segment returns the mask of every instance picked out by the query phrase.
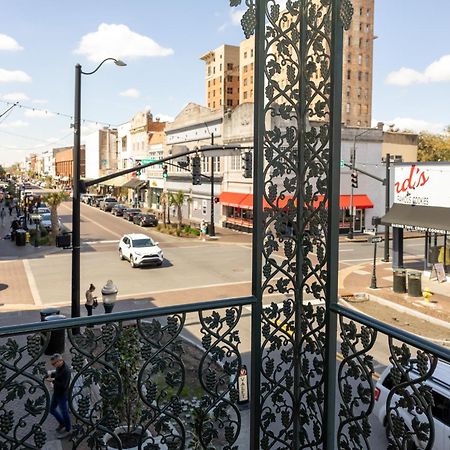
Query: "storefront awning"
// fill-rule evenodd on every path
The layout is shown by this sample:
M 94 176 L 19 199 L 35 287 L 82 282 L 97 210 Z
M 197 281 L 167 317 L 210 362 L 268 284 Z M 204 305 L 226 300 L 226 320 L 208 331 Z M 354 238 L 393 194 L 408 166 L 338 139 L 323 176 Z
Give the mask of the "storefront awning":
M 142 187 L 146 184 L 146 182 L 140 179 L 136 178 L 132 178 L 126 182 L 122 187 L 127 188 L 134 189 L 138 189 Z
M 128 181 L 128 180 L 127 176 L 125 175 L 124 175 L 117 177 L 103 182 L 99 184 L 106 186 L 121 187 Z
M 229 192 L 223 192 L 219 198 L 220 202 L 224 205 L 249 209 L 253 208 L 253 194 L 248 194 Z M 368 196 L 364 194 L 353 195 L 353 204 L 354 208 L 362 209 L 373 208 L 373 204 Z M 340 195 L 340 209 L 350 209 L 350 195 Z M 278 200 L 278 206 L 282 208 L 286 205 L 289 199 L 292 199 L 292 196 L 287 196 L 282 200 Z M 314 206 L 316 206 L 323 201 L 323 196 L 319 196 Z M 264 208 L 269 206 L 265 200 L 264 203 Z
M 394 203 L 388 213 L 382 218 L 381 223 L 411 230 L 424 231 L 443 233 L 450 231 L 450 208 L 420 206 L 399 204 Z

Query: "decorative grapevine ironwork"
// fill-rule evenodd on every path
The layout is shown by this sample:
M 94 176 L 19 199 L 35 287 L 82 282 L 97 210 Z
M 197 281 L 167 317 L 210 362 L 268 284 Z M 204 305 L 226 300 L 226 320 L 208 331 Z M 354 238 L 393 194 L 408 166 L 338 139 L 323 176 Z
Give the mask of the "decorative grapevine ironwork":
M 46 444 L 46 435 L 42 428 L 45 421 L 48 417 L 50 398 L 44 379 L 47 374 L 45 367 L 45 363 L 39 360 L 48 344 L 49 334 L 42 336 L 38 333 L 25 337 L 9 338 L 0 348 L 0 450 L 21 449 L 40 449 Z
M 370 449 L 369 439 L 371 432 L 369 417 L 373 410 L 375 402 L 373 377 L 374 371 L 373 358 L 368 354 L 375 344 L 377 336 L 377 330 L 361 325 L 357 325 L 354 321 L 346 321 L 344 317 L 340 316 L 340 335 L 342 340 L 341 347 L 343 358 L 338 370 L 338 382 L 341 401 L 339 413 L 338 440 L 338 448 L 344 450 L 357 449 Z
M 390 352 L 390 361 L 393 366 L 390 373 L 393 382 L 393 386 L 388 395 L 386 403 L 386 411 L 387 427 L 389 431 L 389 450 L 409 448 L 418 444 L 425 450 L 433 449 L 434 433 L 434 420 L 432 415 L 433 397 L 431 387 L 425 383 L 432 375 L 439 359 L 434 355 L 417 350 L 415 359 L 412 357 L 411 350 L 406 344 L 395 345 L 393 337 L 389 336 L 388 340 Z M 404 420 L 407 415 L 408 421 Z
M 68 399 L 73 422 L 72 444 L 74 449 L 90 448 L 102 449 L 111 444 L 123 448 L 123 431 L 135 431 L 139 447 L 146 450 L 195 448 L 235 450 L 241 427 L 241 416 L 236 404 L 238 397 L 237 382 L 241 361 L 239 328 L 243 307 L 232 306 L 218 311 L 192 313 L 193 323 L 200 322 L 195 339 L 200 339 L 198 344 L 183 337 L 187 314 L 179 313 L 147 320 L 130 318 L 125 321 L 113 322 L 90 328 L 81 328 L 80 333 L 74 335 L 71 329 L 67 329 L 70 345 L 66 346 L 65 360 L 72 368 L 72 378 L 69 389 Z M 44 382 L 47 358 L 43 354 L 49 339 L 49 332 L 44 335 L 32 334 L 27 337 L 16 336 L 8 338 L 0 347 L 0 450 L 41 449 L 48 441 L 57 438 L 50 430 L 55 426 L 49 416 L 51 389 Z

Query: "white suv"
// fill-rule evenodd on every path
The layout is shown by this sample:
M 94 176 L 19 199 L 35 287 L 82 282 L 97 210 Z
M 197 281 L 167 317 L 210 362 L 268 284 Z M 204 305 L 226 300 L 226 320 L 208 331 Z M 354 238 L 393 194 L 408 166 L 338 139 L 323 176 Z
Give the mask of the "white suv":
M 162 250 L 158 247 L 158 243 L 153 241 L 151 238 L 143 234 L 127 234 L 122 237 L 119 243 L 119 256 L 121 260 L 126 259 L 128 260 L 133 268 L 144 265 L 153 264 L 160 266 L 162 265 L 164 259 Z
M 443 361 L 439 361 L 433 374 L 425 383 L 431 390 L 433 398 L 432 414 L 434 419 L 434 439 L 433 450 L 448 450 L 450 442 L 450 364 Z M 394 386 L 394 381 L 391 374 L 392 366 L 391 364 L 382 373 L 376 385 L 375 392 L 375 399 L 377 402 L 375 411 L 381 424 L 387 428 L 386 408 L 387 396 Z M 401 416 L 409 430 L 414 430 L 412 425 L 414 417 L 406 407 L 398 410 Z M 406 448 L 409 450 L 422 448 L 425 443 L 417 441 Z M 402 398 L 398 395 L 394 394 L 391 401 L 391 406 L 394 406 Z M 420 374 L 413 369 L 409 374 L 412 380 L 420 377 Z M 425 414 L 418 415 L 414 416 L 421 422 L 427 422 Z

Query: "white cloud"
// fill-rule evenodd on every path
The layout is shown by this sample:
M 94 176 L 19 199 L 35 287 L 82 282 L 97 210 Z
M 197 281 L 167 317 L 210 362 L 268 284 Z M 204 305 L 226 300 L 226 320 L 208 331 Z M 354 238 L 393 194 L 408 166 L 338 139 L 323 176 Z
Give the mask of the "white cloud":
M 19 45 L 17 41 L 13 38 L 9 36 L 4 34 L 0 34 L 0 50 L 14 51 L 23 50 L 23 47 Z
M 125 60 L 129 58 L 160 56 L 167 56 L 173 54 L 173 50 L 169 48 L 163 48 L 151 38 L 131 31 L 128 26 L 121 24 L 109 24 L 101 23 L 97 31 L 86 34 L 81 39 L 79 46 L 74 53 L 85 55 L 90 61 L 99 62 L 108 57 L 113 57 Z
M 413 69 L 403 67 L 397 71 L 391 72 L 386 79 L 387 84 L 402 86 L 407 86 L 415 84 L 423 83 L 446 82 L 450 82 L 450 55 L 444 55 L 438 60 L 433 62 L 425 68 L 424 72 L 420 72 Z
M 125 97 L 137 98 L 140 97 L 140 91 L 134 88 L 130 88 L 126 90 L 119 93 L 121 94 L 118 95 Z
M 0 128 L 20 128 L 27 127 L 29 124 L 27 122 L 20 120 L 16 120 L 16 121 L 0 123 Z
M 240 25 L 241 23 L 242 18 L 245 12 L 245 10 L 243 9 L 232 9 L 230 12 L 231 21 L 232 25 Z
M 24 115 L 25 117 L 34 118 L 49 118 L 54 116 L 54 114 L 48 111 L 38 110 L 25 110 Z
M 383 121 L 385 125 L 384 129 L 386 130 L 392 128 L 396 130 L 397 129 L 401 131 L 412 131 L 418 133 L 422 131 L 427 131 L 433 133 L 443 133 L 446 128 L 446 124 L 437 122 L 430 122 L 423 120 L 404 117 L 398 117 L 391 120 Z M 374 125 L 377 121 L 374 120 Z M 390 125 L 394 125 L 391 128 Z
M 173 122 L 175 117 L 161 113 L 159 113 L 154 115 L 156 121 L 157 117 L 162 122 Z
M 17 92 L 12 92 L 14 93 L 10 93 L 2 95 L 1 98 L 4 100 L 13 102 L 17 102 L 29 100 L 29 98 L 25 93 Z
M 26 73 L 22 71 L 18 70 L 12 71 L 4 69 L 0 69 L 0 82 L 31 82 L 31 77 Z
M 32 103 L 37 104 L 44 104 L 48 103 L 48 100 L 44 99 L 36 99 L 32 100 Z

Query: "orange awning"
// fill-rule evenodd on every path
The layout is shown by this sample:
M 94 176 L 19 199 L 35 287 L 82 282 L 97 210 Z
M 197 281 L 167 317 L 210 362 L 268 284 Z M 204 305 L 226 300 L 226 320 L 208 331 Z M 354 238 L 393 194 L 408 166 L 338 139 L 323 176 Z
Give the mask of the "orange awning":
M 253 195 L 249 194 L 230 192 L 224 192 L 219 195 L 220 204 L 247 209 L 253 209 Z M 353 197 L 353 207 L 360 209 L 364 209 L 373 208 L 373 204 L 368 196 L 364 194 L 355 194 Z M 350 209 L 350 195 L 340 195 L 340 209 Z M 283 208 L 292 197 L 293 196 L 286 196 L 283 200 L 277 199 L 278 207 Z M 323 201 L 323 196 L 319 196 L 315 205 Z M 269 206 L 264 199 L 264 208 Z

